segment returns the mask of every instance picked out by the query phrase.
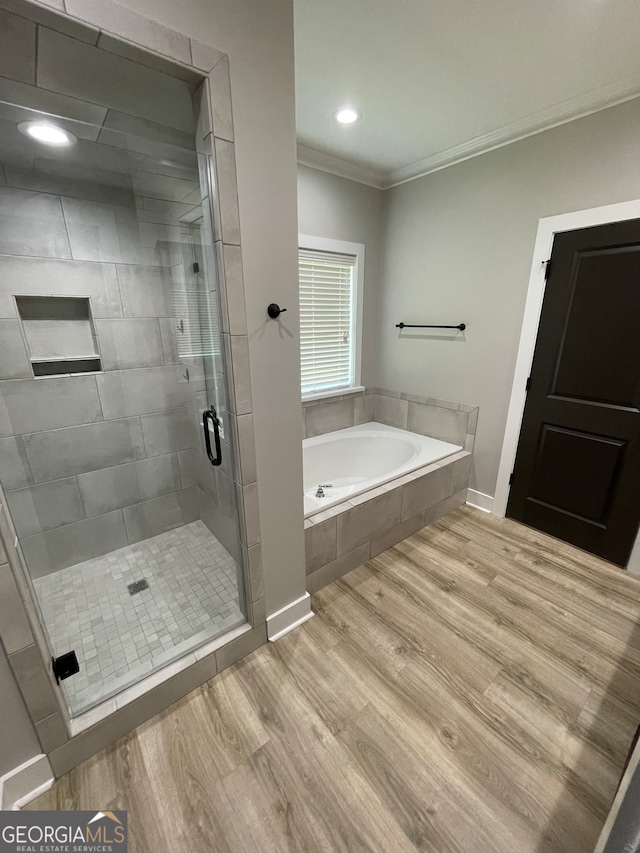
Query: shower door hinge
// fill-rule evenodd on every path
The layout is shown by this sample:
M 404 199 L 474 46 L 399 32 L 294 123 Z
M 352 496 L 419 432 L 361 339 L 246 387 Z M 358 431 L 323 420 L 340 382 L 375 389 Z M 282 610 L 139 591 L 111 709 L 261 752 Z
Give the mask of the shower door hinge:
M 530 390 L 531 384 L 531 377 L 529 376 L 526 381 L 525 391 L 527 392 Z
M 73 650 L 56 658 L 52 658 L 52 669 L 57 683 L 79 672 L 79 665 L 75 651 Z
M 542 262 L 542 263 L 545 268 L 545 281 L 547 281 L 549 276 L 551 265 L 551 259 L 548 259 Z
M 193 272 L 197 274 L 200 270 L 199 264 L 198 262 L 194 262 L 193 265 Z
M 509 478 L 509 485 L 513 485 L 512 484 L 514 476 L 514 472 L 512 472 Z

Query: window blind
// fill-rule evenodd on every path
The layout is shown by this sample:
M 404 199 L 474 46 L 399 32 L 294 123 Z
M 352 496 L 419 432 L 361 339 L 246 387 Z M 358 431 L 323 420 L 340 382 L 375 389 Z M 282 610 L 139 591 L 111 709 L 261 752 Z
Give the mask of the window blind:
M 299 260 L 302 394 L 306 394 L 351 386 L 355 381 L 355 306 L 356 256 L 306 249 L 299 249 Z
M 176 333 L 179 357 L 184 358 L 220 356 L 220 337 L 215 294 L 209 294 L 198 291 L 172 290 L 172 297 L 173 314 L 178 328 Z

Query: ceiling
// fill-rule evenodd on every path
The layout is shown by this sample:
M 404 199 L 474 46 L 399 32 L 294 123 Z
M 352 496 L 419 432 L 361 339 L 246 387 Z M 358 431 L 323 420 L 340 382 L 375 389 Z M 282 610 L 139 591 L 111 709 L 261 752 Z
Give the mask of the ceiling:
M 300 162 L 379 187 L 391 186 L 558 124 L 640 94 L 640 4 L 635 0 L 362 0 L 295 0 L 297 124 Z M 364 115 L 356 125 L 340 126 L 331 114 L 344 105 L 356 106 Z

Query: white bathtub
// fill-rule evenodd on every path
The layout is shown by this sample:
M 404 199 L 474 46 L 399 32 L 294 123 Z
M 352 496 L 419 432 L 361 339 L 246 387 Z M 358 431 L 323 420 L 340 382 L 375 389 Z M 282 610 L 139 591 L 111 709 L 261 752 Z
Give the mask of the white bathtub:
M 306 517 L 410 472 L 440 460 L 461 450 L 461 446 L 373 422 L 333 432 L 303 441 L 304 495 L 304 512 Z M 319 486 L 323 487 L 325 496 L 320 498 L 314 497 Z

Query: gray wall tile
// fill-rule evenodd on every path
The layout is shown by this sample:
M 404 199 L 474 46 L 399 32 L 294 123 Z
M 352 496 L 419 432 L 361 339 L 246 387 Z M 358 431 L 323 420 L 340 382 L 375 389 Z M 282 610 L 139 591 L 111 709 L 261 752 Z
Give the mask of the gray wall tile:
M 345 399 L 335 402 L 325 402 L 305 408 L 306 432 L 307 438 L 350 427 L 354 425 L 354 399 Z
M 472 461 L 472 456 L 468 455 L 453 462 L 451 466 L 452 473 L 451 486 L 451 492 L 455 493 L 468 488 L 471 471 Z
M 108 0 L 67 0 L 66 9 L 68 14 L 90 21 L 100 28 L 130 41 L 143 44 L 150 49 L 187 65 L 191 64 L 189 39 L 179 33 Z
M 225 645 L 215 652 L 217 664 L 218 672 L 222 671 L 267 642 L 266 625 L 253 628 Z
M 85 517 L 84 509 L 76 479 L 72 477 L 37 485 L 11 492 L 7 492 L 6 497 L 16 531 L 21 537 L 55 528 L 80 520 Z
M 307 576 L 307 590 L 310 594 L 314 594 L 319 590 L 342 577 L 349 572 L 368 561 L 370 554 L 370 543 L 367 542 L 357 548 L 345 554 L 334 561 L 320 568 Z
M 33 643 L 33 635 L 23 603 L 10 566 L 6 562 L 0 565 L 0 623 L 2 627 L 2 641 L 8 655 Z
M 104 370 L 112 370 L 150 367 L 163 365 L 165 360 L 159 322 L 155 319 L 116 319 L 112 320 L 97 320 L 95 326 Z
M 38 358 L 89 356 L 95 354 L 96 350 L 91 325 L 88 318 L 81 320 L 23 320 L 23 328 L 31 357 Z M 55 301 L 47 300 L 48 305 L 55 311 Z
M 224 54 L 223 54 L 215 48 L 209 45 L 194 39 L 190 39 L 191 46 L 192 62 L 194 67 L 208 72 L 214 67 Z
M 198 480 L 197 473 L 197 464 L 202 462 L 195 450 L 190 449 L 181 451 L 177 455 L 179 466 L 181 485 L 182 490 L 197 484 Z
M 401 429 L 407 429 L 409 403 L 405 400 L 376 395 L 374 403 L 374 421 L 387 425 Z
M 201 520 L 234 558 L 239 564 L 241 560 L 240 538 L 238 524 L 238 517 L 235 511 L 231 512 L 231 506 L 235 508 L 235 502 L 230 506 L 222 507 L 210 496 L 200 489 L 198 491 Z M 222 511 L 225 508 L 228 512 Z
M 247 550 L 248 555 L 249 573 L 249 598 L 254 601 L 264 597 L 264 581 L 262 565 L 262 545 L 258 543 Z
M 38 722 L 59 710 L 50 681 L 45 671 L 39 650 L 34 644 L 10 655 L 9 660 L 27 707 L 34 722 Z
M 466 488 L 453 494 L 437 504 L 427 509 L 425 513 L 425 525 L 430 524 L 457 508 L 465 504 L 467 492 Z
M 0 377 L 5 380 L 25 378 L 29 378 L 33 376 L 18 320 L 0 320 Z
M 380 536 L 371 541 L 371 556 L 372 558 L 406 538 L 425 526 L 425 512 L 423 511 L 407 519 Z
M 213 111 L 213 132 L 216 137 L 233 142 L 233 126 L 231 100 L 231 95 L 228 57 L 224 55 L 212 70 L 209 76 L 211 91 L 211 100 Z
M 54 429 L 79 424 L 92 423 L 103 419 L 96 387 L 95 376 L 85 377 L 51 378 L 36 380 L 19 380 L 0 382 L 0 433 L 9 434 L 23 434 L 42 429 Z
M 63 93 L 90 103 L 98 103 L 114 109 L 188 132 L 193 129 L 190 87 L 187 83 L 120 58 L 103 51 L 97 51 L 78 41 L 48 30 L 42 30 L 38 45 L 38 85 L 46 89 Z M 86 73 L 87 68 L 93 69 L 91 74 Z
M 171 294 L 171 281 L 169 271 L 165 268 L 154 266 L 134 266 L 118 265 L 116 268 L 122 302 L 124 317 L 172 317 Z
M 192 423 L 187 409 L 181 409 L 175 411 L 149 415 L 143 415 L 140 419 L 147 456 L 153 456 L 175 452 L 192 448 L 193 438 Z
M 9 255 L 0 255 L 0 317 L 16 319 L 16 311 L 12 294 L 83 296 L 90 296 L 92 311 L 95 317 L 115 317 L 122 316 L 122 309 L 115 267 L 111 265 L 39 258 L 14 257 Z
M 140 241 L 138 221 L 135 210 L 127 207 L 119 207 L 79 199 L 61 198 L 71 249 L 71 255 L 75 260 L 104 262 L 120 264 L 140 264 L 143 258 Z
M 63 717 L 60 713 L 55 713 L 45 718 L 36 724 L 36 729 L 43 751 L 47 754 L 59 746 L 67 741 L 69 737 Z
M 340 557 L 345 554 L 400 523 L 401 519 L 402 498 L 401 489 L 396 489 L 365 502 L 338 516 L 337 523 L 337 553 Z
M 135 207 L 136 203 L 130 180 L 123 176 L 109 176 L 107 172 L 103 175 L 88 165 L 76 164 L 73 178 L 63 171 L 65 166 L 54 164 L 49 160 L 46 172 L 36 168 L 23 168 L 5 163 L 4 167 L 8 185 L 17 188 L 60 195 L 121 206 Z M 60 122 L 72 131 L 81 134 L 76 123 Z M 98 133 L 97 128 L 93 133 L 85 127 L 85 135 L 93 137 Z M 113 183 L 97 183 L 99 177 L 103 180 L 113 180 Z
M 178 364 L 180 361 L 178 350 L 177 336 L 178 332 L 176 321 L 174 318 L 159 318 L 159 322 L 164 359 L 166 364 Z
M 319 524 L 315 524 L 305 530 L 306 573 L 309 574 L 336 559 L 336 543 L 337 529 L 336 516 Z
M 45 258 L 70 258 L 71 254 L 61 207 L 60 200 L 57 196 L 4 187 L 0 187 L 0 253 L 12 255 L 24 255 Z
M 128 539 L 130 543 L 137 542 L 192 522 L 200 517 L 197 489 L 195 487 L 125 508 L 122 512 L 125 520 Z
M 35 84 L 35 69 L 36 25 L 30 20 L 12 14 L 0 8 L 0 55 L 2 59 L 2 75 L 20 81 L 31 84 Z
M 248 340 L 246 336 L 230 336 L 231 365 L 227 364 L 232 369 L 233 383 L 233 411 L 239 415 L 246 414 L 252 412 L 252 400 L 248 345 Z
M 451 401 L 430 397 L 428 397 L 427 402 L 430 405 L 456 410 L 460 410 L 460 403 L 455 401 Z
M 87 519 L 52 530 L 31 536 L 22 538 L 22 549 L 31 577 L 37 578 L 126 546 L 127 540 L 121 509 L 106 514 Z
M 434 470 L 406 484 L 402 490 L 402 519 L 405 520 L 448 497 L 451 492 L 451 466 L 440 467 L 434 466 Z
M 145 501 L 182 490 L 177 455 L 165 455 L 78 475 L 78 482 L 87 517 L 97 515 L 116 509 Z
M 354 425 L 357 425 L 374 421 L 374 409 L 375 395 L 366 394 L 361 396 L 355 396 L 353 400 L 354 410 Z
M 223 314 L 222 321 L 223 331 L 229 331 L 231 335 L 247 335 L 246 312 L 241 247 L 231 245 L 225 245 L 221 248 L 224 272 L 224 283 L 221 287 L 223 298 Z
M 18 436 L 0 438 L 0 485 L 6 490 L 20 488 L 30 484 L 33 482 L 27 457 L 24 448 L 22 437 Z
M 96 377 L 103 412 L 106 420 L 156 412 L 163 412 L 181 408 L 187 405 L 188 384 L 184 378 L 181 368 L 170 365 L 161 367 L 109 372 Z
M 442 407 L 409 402 L 408 425 L 408 430 L 414 432 L 463 446 L 467 432 L 468 414 L 464 412 Z
M 243 544 L 249 547 L 256 544 L 261 541 L 260 530 L 260 519 L 257 488 L 257 484 L 254 483 L 246 486 L 237 486 L 237 503 L 240 510 L 240 534 Z
M 24 436 L 25 449 L 35 482 L 41 482 L 56 479 L 133 461 L 143 458 L 145 448 L 139 418 L 133 418 L 48 431 Z
M 238 207 L 235 156 L 234 144 L 223 140 L 215 139 L 215 149 L 217 184 L 217 188 L 221 222 L 221 237 L 224 243 L 238 245 L 240 244 L 240 229 Z
M 236 462 L 236 476 L 243 484 L 248 484 L 256 481 L 256 460 L 255 449 L 254 420 L 252 414 L 236 416 L 230 415 L 230 418 L 234 418 L 236 429 L 234 437 L 238 458 Z

